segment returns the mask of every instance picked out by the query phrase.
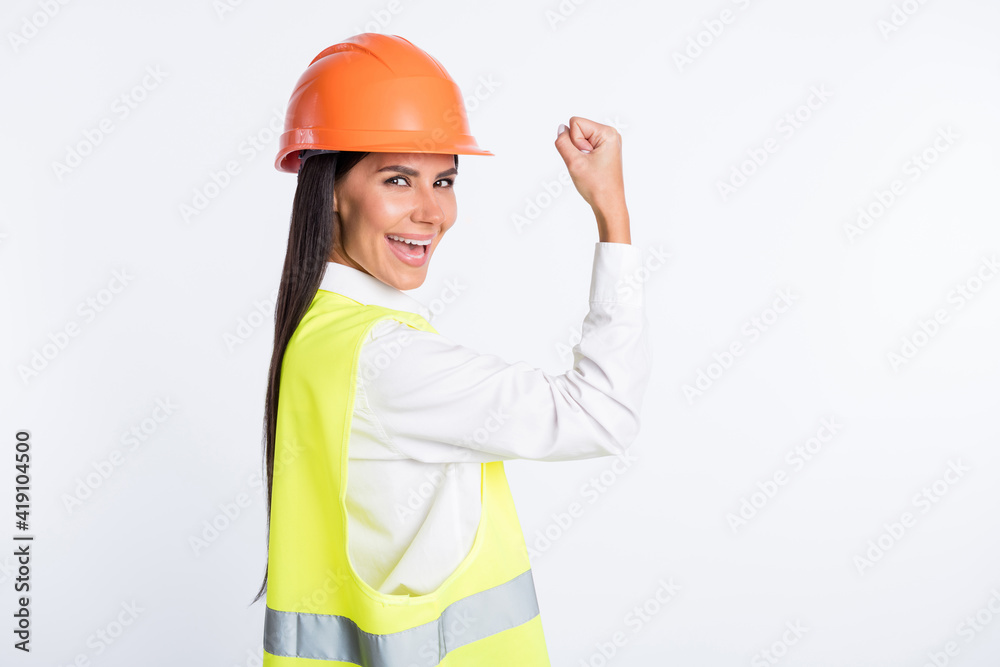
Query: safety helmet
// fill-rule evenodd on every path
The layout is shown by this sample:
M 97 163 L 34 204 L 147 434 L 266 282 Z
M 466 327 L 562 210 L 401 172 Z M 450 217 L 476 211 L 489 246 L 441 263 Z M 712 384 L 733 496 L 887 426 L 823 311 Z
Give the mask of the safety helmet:
M 432 153 L 495 155 L 479 147 L 470 132 L 463 98 L 459 88 L 440 62 L 401 36 L 362 32 L 325 49 L 316 56 L 298 80 L 289 101 L 275 165 L 279 171 L 297 173 L 301 162 L 300 151 L 320 152 L 333 151 Z

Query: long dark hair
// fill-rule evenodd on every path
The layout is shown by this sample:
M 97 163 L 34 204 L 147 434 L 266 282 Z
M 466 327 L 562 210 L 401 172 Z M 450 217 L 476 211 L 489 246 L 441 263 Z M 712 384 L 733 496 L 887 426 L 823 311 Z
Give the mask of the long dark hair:
M 290 338 L 308 309 L 319 287 L 333 247 L 335 217 L 333 213 L 333 195 L 335 182 L 344 177 L 368 152 L 343 152 L 333 154 L 318 154 L 308 158 L 298 170 L 296 191 L 294 196 L 286 255 L 278 292 L 275 314 L 275 333 L 266 391 L 263 442 L 263 468 L 267 482 L 266 511 L 268 540 L 269 536 L 278 399 L 282 360 Z M 268 568 L 266 563 L 261 587 L 250 604 L 256 603 L 267 591 Z M 454 155 L 455 166 L 458 167 L 458 156 Z

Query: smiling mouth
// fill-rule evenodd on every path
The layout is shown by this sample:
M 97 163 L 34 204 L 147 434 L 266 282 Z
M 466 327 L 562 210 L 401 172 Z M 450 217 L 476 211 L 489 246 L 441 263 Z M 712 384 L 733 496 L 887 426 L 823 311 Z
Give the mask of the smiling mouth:
M 431 239 L 426 240 L 406 242 L 402 237 L 388 233 L 385 237 L 389 245 L 398 259 L 409 265 L 418 267 L 423 265 L 426 261 L 431 243 Z
M 390 242 L 398 247 L 406 254 L 413 257 L 419 257 L 425 254 L 431 242 L 421 243 L 412 243 L 401 240 L 403 238 L 390 234 L 390 235 L 386 235 Z

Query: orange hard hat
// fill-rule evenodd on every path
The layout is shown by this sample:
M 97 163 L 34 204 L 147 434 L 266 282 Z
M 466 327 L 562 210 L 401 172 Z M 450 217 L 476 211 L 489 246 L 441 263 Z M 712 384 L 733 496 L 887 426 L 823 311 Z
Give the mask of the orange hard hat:
M 376 33 L 361 33 L 325 49 L 316 56 L 299 79 L 290 98 L 275 165 L 279 171 L 297 173 L 300 165 L 300 151 L 332 151 L 442 153 L 476 155 L 495 155 L 479 147 L 470 132 L 463 98 L 458 86 L 438 61 L 403 37 Z

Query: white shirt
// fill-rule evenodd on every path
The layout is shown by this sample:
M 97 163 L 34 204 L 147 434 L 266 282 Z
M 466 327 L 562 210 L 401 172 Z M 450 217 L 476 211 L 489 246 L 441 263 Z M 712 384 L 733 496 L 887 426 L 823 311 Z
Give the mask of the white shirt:
M 630 244 L 598 242 L 595 248 L 588 313 L 583 321 L 580 341 L 573 349 L 575 365 L 563 375 L 550 375 L 523 362 L 511 364 L 496 355 L 480 353 L 449 340 L 445 334 L 416 330 L 394 319 L 378 322 L 362 345 L 348 454 L 347 480 L 348 552 L 352 565 L 363 580 L 381 593 L 419 595 L 433 591 L 456 569 L 470 551 L 480 522 L 480 462 L 519 458 L 546 461 L 573 460 L 621 454 L 640 430 L 639 410 L 648 383 L 651 361 L 641 280 L 624 280 L 640 269 L 639 250 Z M 355 301 L 418 314 L 430 321 L 430 310 L 411 296 L 359 270 L 329 261 L 319 289 L 339 293 Z

